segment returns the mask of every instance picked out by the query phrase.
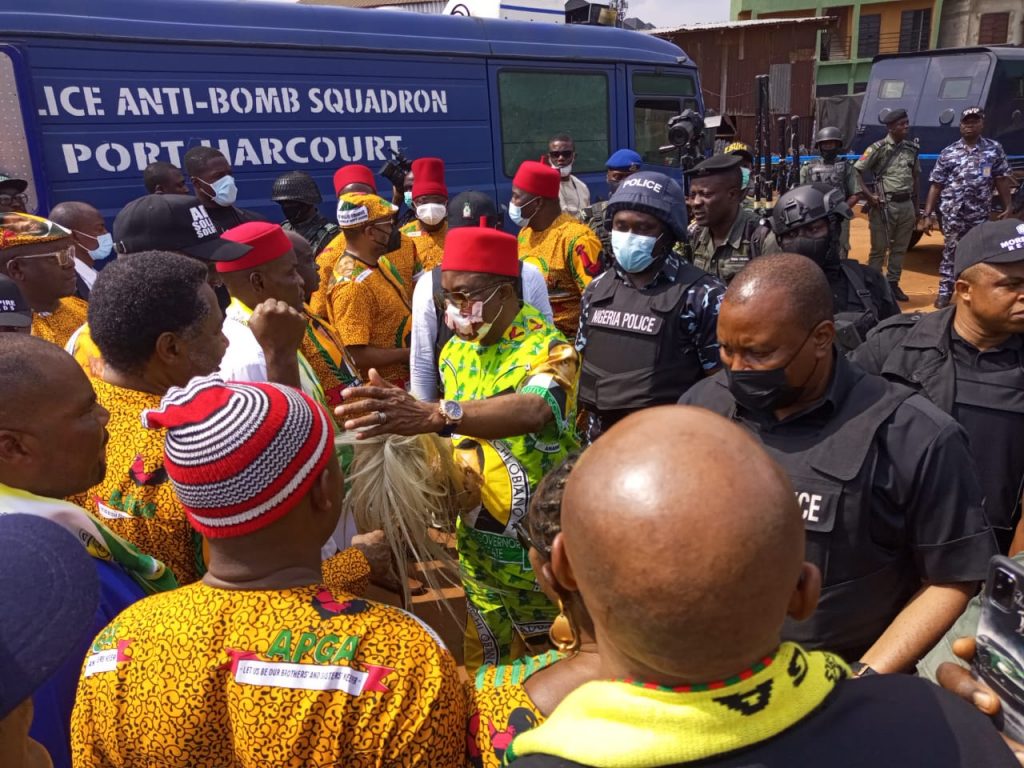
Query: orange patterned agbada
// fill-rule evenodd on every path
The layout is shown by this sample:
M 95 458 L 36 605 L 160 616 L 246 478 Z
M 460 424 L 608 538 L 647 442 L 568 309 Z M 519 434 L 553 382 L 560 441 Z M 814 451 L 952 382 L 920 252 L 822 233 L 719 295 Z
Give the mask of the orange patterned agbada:
M 86 323 L 88 306 L 86 302 L 76 296 L 71 296 L 60 299 L 57 309 L 51 313 L 33 312 L 33 319 L 31 334 L 57 345 L 63 348 L 76 330 Z
M 198 583 L 139 602 L 127 609 L 96 638 L 83 667 L 71 726 L 73 763 L 78 768 L 249 768 L 333 766 L 372 768 L 407 766 L 450 768 L 464 765 L 466 704 L 451 655 L 419 620 L 399 610 L 317 586 L 267 591 L 220 590 Z

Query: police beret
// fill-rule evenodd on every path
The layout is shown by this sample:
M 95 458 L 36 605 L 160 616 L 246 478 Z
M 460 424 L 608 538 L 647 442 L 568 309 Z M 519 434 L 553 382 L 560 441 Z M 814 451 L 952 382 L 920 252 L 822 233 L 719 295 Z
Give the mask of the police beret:
M 959 241 L 954 262 L 954 278 L 958 278 L 960 274 L 970 267 L 980 263 L 1009 263 L 1024 262 L 1024 222 L 1018 219 L 1004 219 L 1006 220 L 984 222 L 974 227 Z
M 898 108 L 892 110 L 882 118 L 882 122 L 887 125 L 890 125 L 902 119 L 907 118 L 908 114 L 906 110 L 902 108 Z
M 606 163 L 606 168 L 614 170 L 628 170 L 632 167 L 642 164 L 642 158 L 639 153 L 631 149 L 619 149 L 612 154 L 608 159 Z
M 977 118 L 984 119 L 985 115 L 984 110 L 979 106 L 975 106 L 973 107 L 969 107 L 964 109 L 961 115 L 961 122 L 971 118 Z
M 742 156 L 729 154 L 717 154 L 698 164 L 686 172 L 689 175 L 695 177 L 705 177 L 729 172 L 739 167 L 743 160 Z

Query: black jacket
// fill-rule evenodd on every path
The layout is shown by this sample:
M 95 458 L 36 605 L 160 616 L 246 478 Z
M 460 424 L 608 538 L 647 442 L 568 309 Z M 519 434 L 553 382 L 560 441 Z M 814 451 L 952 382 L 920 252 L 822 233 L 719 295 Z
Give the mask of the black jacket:
M 892 381 L 904 384 L 922 393 L 944 412 L 952 414 L 955 402 L 955 389 L 956 373 L 950 348 L 951 340 L 950 332 L 956 307 L 952 306 L 932 313 L 903 314 L 884 321 L 873 329 L 864 343 L 848 356 L 868 372 L 879 374 Z

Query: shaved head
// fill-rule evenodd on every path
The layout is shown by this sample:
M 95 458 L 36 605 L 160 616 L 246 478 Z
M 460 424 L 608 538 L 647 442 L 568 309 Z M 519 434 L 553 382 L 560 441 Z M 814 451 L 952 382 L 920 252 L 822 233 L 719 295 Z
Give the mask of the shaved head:
M 51 211 L 49 218 L 56 223 L 73 230 L 81 229 L 87 222 L 100 215 L 97 209 L 88 203 L 75 201 L 58 203 Z
M 0 429 L 17 429 L 36 419 L 36 411 L 51 398 L 59 398 L 62 379 L 68 376 L 74 383 L 86 376 L 71 356 L 58 346 L 37 337 L 20 334 L 0 334 L 0 390 L 5 394 L 0 401 Z
M 765 306 L 766 317 L 778 318 L 783 317 L 799 324 L 802 330 L 809 330 L 820 323 L 833 318 L 833 302 L 830 288 L 822 269 L 810 259 L 801 255 L 789 253 L 767 255 L 754 259 L 738 274 L 730 284 L 723 300 L 737 306 L 754 302 Z
M 788 476 L 744 429 L 704 409 L 669 405 L 642 411 L 623 419 L 583 454 L 568 480 L 562 506 L 562 543 L 570 570 L 594 623 L 601 655 L 619 659 L 618 669 L 656 679 L 703 681 L 731 674 L 777 648 L 782 625 L 803 572 L 804 528 Z

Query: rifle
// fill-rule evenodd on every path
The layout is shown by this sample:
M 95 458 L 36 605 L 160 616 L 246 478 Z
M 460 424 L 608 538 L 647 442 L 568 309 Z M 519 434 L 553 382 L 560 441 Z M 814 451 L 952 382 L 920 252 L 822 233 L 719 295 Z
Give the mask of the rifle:
M 790 128 L 790 140 L 789 153 L 790 157 L 788 186 L 791 188 L 799 185 L 801 157 L 800 154 L 799 131 L 799 115 L 792 115 L 789 122 Z
M 787 124 L 787 119 L 784 115 L 776 118 L 778 129 L 778 152 L 782 168 L 785 168 L 785 158 L 787 154 L 787 143 L 786 138 Z M 780 196 L 785 193 L 792 184 L 790 184 L 790 174 L 786 172 L 778 172 L 775 187 Z
M 754 186 L 755 208 L 762 211 L 766 208 L 761 202 L 771 203 L 772 197 L 772 163 L 769 112 L 769 75 L 758 75 L 756 79 L 757 85 L 757 117 L 754 154 L 755 158 L 754 179 Z

